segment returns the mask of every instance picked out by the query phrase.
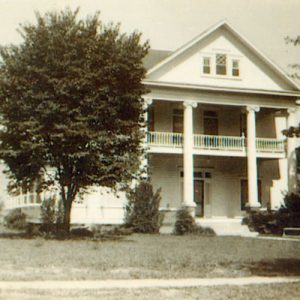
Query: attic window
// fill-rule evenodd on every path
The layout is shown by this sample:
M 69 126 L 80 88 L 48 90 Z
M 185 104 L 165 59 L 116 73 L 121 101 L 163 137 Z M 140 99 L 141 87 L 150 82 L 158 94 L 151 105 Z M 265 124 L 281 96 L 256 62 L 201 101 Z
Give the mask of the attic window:
M 227 72 L 226 67 L 227 62 L 227 58 L 226 54 L 216 54 L 216 74 L 219 75 L 226 75 Z
M 211 72 L 210 61 L 210 57 L 203 57 L 203 74 L 210 74 Z
M 232 62 L 232 76 L 237 77 L 239 76 L 239 60 L 235 59 L 233 59 Z

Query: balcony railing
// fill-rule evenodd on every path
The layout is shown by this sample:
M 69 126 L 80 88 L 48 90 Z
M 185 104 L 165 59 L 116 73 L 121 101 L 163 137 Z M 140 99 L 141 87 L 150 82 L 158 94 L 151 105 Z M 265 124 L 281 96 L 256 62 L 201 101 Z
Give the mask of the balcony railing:
M 147 140 L 149 145 L 158 146 L 178 147 L 182 147 L 183 143 L 183 134 L 179 133 L 165 132 L 148 132 L 148 136 Z
M 256 147 L 258 151 L 263 152 L 270 152 L 281 153 L 285 151 L 285 144 L 284 140 L 273 139 L 269 138 L 257 138 L 256 141 Z
M 205 149 L 226 150 L 231 150 L 235 151 L 235 150 L 239 151 L 244 150 L 245 146 L 245 138 L 243 137 L 223 136 L 209 135 L 194 135 L 194 147 L 197 149 Z
M 247 139 L 244 137 L 228 136 L 206 135 L 198 134 L 193 136 L 195 149 L 214 150 L 237 151 L 246 151 Z M 183 134 L 179 133 L 165 132 L 148 132 L 148 145 L 153 146 L 180 148 L 183 146 Z M 259 152 L 280 153 L 284 153 L 285 149 L 285 144 L 284 140 L 280 140 L 271 138 L 257 138 L 256 143 L 257 151 Z

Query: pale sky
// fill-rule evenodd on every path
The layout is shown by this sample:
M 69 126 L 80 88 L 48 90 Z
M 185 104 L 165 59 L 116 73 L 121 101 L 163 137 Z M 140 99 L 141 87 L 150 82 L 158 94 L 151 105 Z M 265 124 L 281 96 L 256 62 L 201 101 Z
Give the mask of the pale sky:
M 144 39 L 149 39 L 152 49 L 174 50 L 211 26 L 223 19 L 227 19 L 235 28 L 259 49 L 286 71 L 289 63 L 300 63 L 300 46 L 285 45 L 284 37 L 289 36 L 295 37 L 300 34 L 300 0 L 0 0 L 0 45 L 18 43 L 22 40 L 16 30 L 20 23 L 28 22 L 33 23 L 35 19 L 34 10 L 43 13 L 50 10 L 59 10 L 69 7 L 73 9 L 80 7 L 80 16 L 84 17 L 93 14 L 97 11 L 101 11 L 101 19 L 106 23 L 110 21 L 121 24 L 121 30 L 129 33 L 135 30 L 142 32 Z

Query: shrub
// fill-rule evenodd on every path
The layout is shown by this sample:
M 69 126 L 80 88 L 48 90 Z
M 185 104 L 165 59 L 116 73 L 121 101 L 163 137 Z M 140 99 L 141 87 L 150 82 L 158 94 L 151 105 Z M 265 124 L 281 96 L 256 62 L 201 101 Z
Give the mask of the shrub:
M 250 229 L 258 232 L 262 234 L 277 234 L 281 235 L 284 227 L 300 227 L 300 193 L 291 193 L 286 195 L 284 199 L 284 203 L 278 211 L 267 211 L 249 212 L 248 216 L 244 219 L 244 223 L 248 225 Z
M 255 231 L 262 234 L 282 234 L 282 230 L 278 223 L 277 216 L 277 212 L 267 211 L 250 211 L 247 216 L 243 219 L 243 223 L 249 226 L 250 231 Z
M 208 237 L 216 236 L 216 234 L 215 232 L 212 228 L 206 227 L 197 226 L 195 232 L 196 235 L 205 236 L 210 236 Z
M 94 235 L 92 231 L 87 228 L 83 227 L 78 227 L 80 228 L 74 228 L 70 230 L 71 237 L 80 238 L 93 237 Z
M 159 189 L 154 193 L 152 184 L 147 181 L 142 181 L 136 188 L 127 193 L 128 205 L 127 203 L 126 209 L 125 222 L 126 226 L 132 228 L 133 232 L 144 233 L 158 233 L 163 221 L 163 217 L 159 210 L 159 207 L 161 199 L 160 193 L 162 189 Z
M 26 218 L 26 214 L 22 212 L 23 211 L 19 208 L 18 208 L 11 210 L 4 218 L 4 225 L 11 229 L 23 230 L 26 229 L 27 225 Z
M 197 226 L 194 219 L 191 214 L 187 208 L 182 208 L 178 210 L 176 214 L 176 220 L 174 230 L 174 234 L 178 235 L 191 234 L 196 232 L 197 228 Z
M 284 199 L 284 203 L 279 210 L 280 213 L 300 213 L 300 193 L 289 193 L 291 194 L 287 194 Z
M 182 208 L 177 211 L 176 216 L 176 220 L 173 233 L 176 235 L 180 235 L 191 234 L 202 236 L 214 236 L 216 235 L 213 229 L 209 228 L 205 228 L 198 225 L 196 223 L 194 219 L 191 214 L 187 208 Z
M 63 208 L 60 200 L 57 205 L 56 200 L 55 198 L 48 198 L 43 201 L 41 207 L 41 223 L 42 221 L 41 231 L 47 233 L 56 233 L 60 230 L 61 230 L 63 220 L 62 218 L 63 214 L 62 209 L 63 211 Z

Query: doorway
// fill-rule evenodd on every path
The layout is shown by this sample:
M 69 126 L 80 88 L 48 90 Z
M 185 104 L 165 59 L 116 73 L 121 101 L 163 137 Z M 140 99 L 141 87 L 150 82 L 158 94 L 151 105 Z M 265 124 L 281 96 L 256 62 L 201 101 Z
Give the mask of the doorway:
M 204 217 L 204 180 L 196 179 L 194 179 L 194 201 L 196 205 L 195 212 L 195 216 L 198 217 Z
M 195 170 L 193 174 L 194 179 L 193 180 L 193 186 L 194 190 L 193 199 L 196 206 L 195 211 L 195 216 L 203 218 L 204 217 L 211 217 L 211 212 L 210 193 L 210 189 L 212 174 L 210 170 Z M 180 185 L 181 204 L 184 200 L 183 189 L 184 189 L 183 182 L 184 173 L 181 169 L 179 173 L 180 175 Z

